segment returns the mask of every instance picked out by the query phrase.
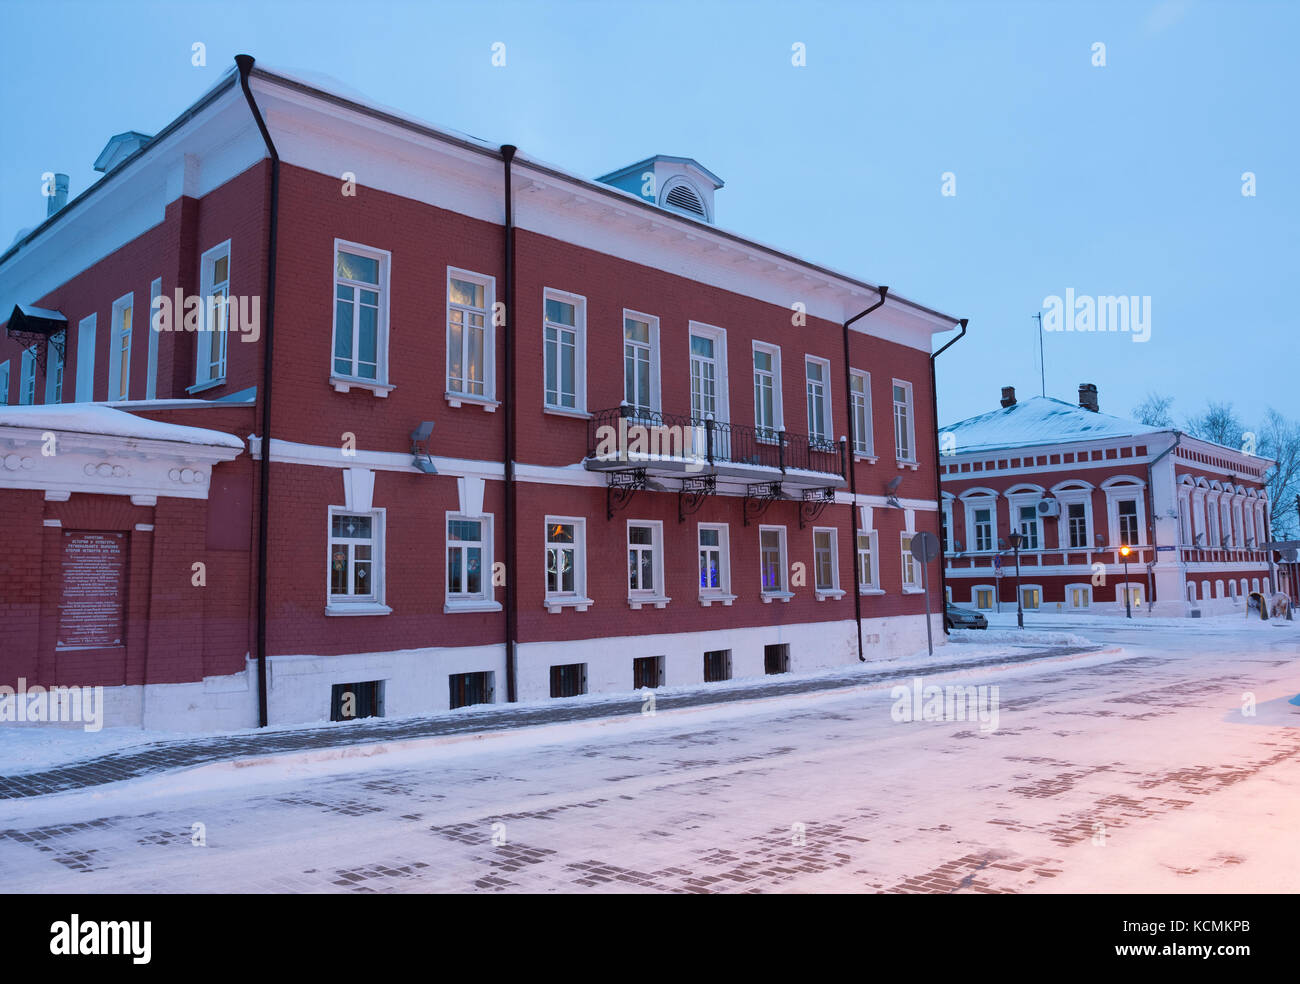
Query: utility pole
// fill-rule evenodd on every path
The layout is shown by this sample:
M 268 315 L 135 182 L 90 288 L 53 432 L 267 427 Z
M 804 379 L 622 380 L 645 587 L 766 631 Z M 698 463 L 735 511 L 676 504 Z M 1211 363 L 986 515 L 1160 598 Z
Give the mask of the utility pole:
M 1032 316 L 1038 323 L 1038 336 L 1040 351 L 1040 371 L 1041 395 L 1045 398 L 1045 362 L 1043 350 L 1042 316 L 1041 311 Z M 1298 502 L 1298 508 L 1300 508 L 1300 502 Z

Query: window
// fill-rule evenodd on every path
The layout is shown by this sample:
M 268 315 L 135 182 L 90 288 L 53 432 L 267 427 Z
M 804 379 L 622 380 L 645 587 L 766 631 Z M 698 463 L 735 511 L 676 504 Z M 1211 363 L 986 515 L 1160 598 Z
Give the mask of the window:
M 850 405 L 853 450 L 856 455 L 871 456 L 873 452 L 873 441 L 870 396 L 870 377 L 868 373 L 852 370 L 850 376 Z
M 1019 509 L 1019 527 L 1023 538 L 1021 546 L 1022 550 L 1039 550 L 1039 521 L 1035 505 L 1022 506 Z
M 352 683 L 336 684 L 332 685 L 331 702 L 331 721 L 345 721 L 363 718 L 382 716 L 383 681 L 370 681 Z
M 633 690 L 662 687 L 664 680 L 664 656 L 658 656 L 633 658 Z
M 979 551 L 991 551 L 994 549 L 992 508 L 977 508 L 973 511 L 974 523 L 974 550 Z
M 947 499 L 941 503 L 940 516 L 940 542 L 944 553 L 953 553 L 952 528 L 952 499 Z
M 662 523 L 655 521 L 628 521 L 628 581 L 629 601 L 634 609 L 639 609 L 642 601 L 654 601 L 659 608 L 663 608 L 668 599 L 664 597 L 663 578 Z
M 475 517 L 449 516 L 447 520 L 447 577 L 446 600 L 449 607 L 470 603 L 490 601 L 492 596 L 491 580 L 492 558 L 491 533 L 491 517 Z
M 783 426 L 781 401 L 780 360 L 779 348 L 755 342 L 753 347 L 755 424 L 759 440 L 776 441 Z
M 65 357 L 62 353 L 66 352 L 67 334 L 66 329 L 52 335 L 47 346 L 47 362 L 45 404 L 58 404 L 63 402 L 64 371 Z
M 624 311 L 624 401 L 637 416 L 647 416 L 659 409 L 658 348 L 658 320 Z
M 1024 610 L 1035 610 L 1039 609 L 1041 601 L 1041 589 L 1036 586 L 1022 586 L 1021 591 L 1021 596 L 1022 606 Z
M 340 380 L 383 384 L 387 382 L 386 350 L 387 346 L 387 301 L 389 256 L 387 252 L 336 240 L 335 255 L 334 302 L 333 376 Z M 348 386 L 336 384 L 336 389 L 346 390 Z
M 904 462 L 911 462 L 915 460 L 914 453 L 912 401 L 912 387 L 910 383 L 894 380 L 892 388 L 893 396 L 895 442 L 897 460 Z
M 583 519 L 564 517 L 546 517 L 546 605 L 553 614 L 566 606 L 575 607 L 583 612 L 592 603 L 585 595 L 585 525 Z
M 447 393 L 449 397 L 463 396 L 486 401 L 494 401 L 494 331 L 491 316 L 494 304 L 494 278 L 449 267 L 447 287 Z
M 160 333 L 155 327 L 151 317 L 149 328 L 146 333 L 148 341 L 147 346 L 145 400 L 154 400 L 157 395 L 157 382 L 159 339 Z M 151 282 L 150 293 L 150 310 L 156 316 L 160 308 L 160 299 L 162 292 L 162 278 L 156 278 Z
M 10 371 L 10 366 L 7 360 L 0 364 L 0 406 L 9 405 Z
M 809 438 L 813 441 L 830 444 L 831 415 L 829 389 L 829 363 L 824 360 L 806 356 L 806 374 Z
M 1067 587 L 1067 598 L 1070 609 L 1086 609 L 1090 607 L 1091 601 L 1091 587 L 1084 585 L 1071 585 Z
M 735 597 L 731 593 L 728 527 L 724 524 L 700 524 L 698 528 L 698 551 L 699 593 L 701 604 L 707 607 L 716 599 L 729 606 Z
M 20 405 L 35 405 L 36 379 L 36 364 L 35 345 L 24 350 L 22 354 L 18 401 Z
M 204 253 L 201 258 L 202 328 L 196 335 L 197 352 L 195 387 L 224 380 L 226 374 L 229 331 L 229 306 L 230 242 L 227 241 Z
M 126 294 L 113 303 L 110 336 L 109 390 L 108 401 L 128 400 L 129 396 L 130 362 L 132 333 L 133 294 Z
M 331 508 L 329 548 L 329 609 L 341 609 L 361 605 L 370 613 L 383 605 L 382 586 L 382 510 L 365 513 L 353 513 Z
M 1131 583 L 1127 585 L 1128 603 L 1131 608 L 1139 608 L 1143 603 L 1143 587 L 1141 584 Z M 1125 596 L 1124 585 L 1120 585 L 1118 591 L 1118 605 L 1125 605 Z M 1222 588 L 1222 582 L 1216 582 L 1219 589 L 1219 597 L 1223 597 Z
M 96 315 L 92 314 L 79 321 L 76 355 L 76 380 L 75 401 L 80 403 L 93 401 L 93 391 L 96 335 Z
M 919 574 L 917 562 L 911 551 L 912 538 L 913 534 L 909 533 L 903 533 L 900 538 L 901 544 L 901 582 L 904 590 L 919 589 L 920 585 Z
M 704 682 L 721 682 L 731 678 L 731 651 L 727 650 L 705 651 L 703 660 L 704 672 Z
M 690 339 L 690 373 L 692 418 L 697 421 L 709 419 L 722 419 L 720 412 L 717 343 L 714 338 L 692 332 Z
M 1089 538 L 1086 514 L 1086 507 L 1084 503 L 1068 503 L 1067 511 L 1068 545 L 1072 548 L 1080 548 L 1085 549 L 1089 547 Z
M 577 296 L 548 290 L 545 294 L 544 346 L 545 404 L 546 408 L 579 412 L 585 412 L 585 382 L 583 378 L 585 358 L 585 300 Z
M 983 587 L 974 589 L 973 594 L 975 607 L 979 610 L 992 610 L 994 606 L 994 589 L 990 587 Z
M 550 666 L 550 694 L 552 698 L 574 697 L 586 693 L 587 682 L 586 677 L 586 664 L 568 664 Z
M 1120 539 L 1120 544 L 1133 546 L 1138 544 L 1138 531 L 1137 504 L 1136 500 L 1129 499 L 1119 501 L 1117 505 L 1118 511 Z
M 879 590 L 879 585 L 876 545 L 876 538 L 877 534 L 873 531 L 863 531 L 857 535 L 857 572 L 859 591 Z
M 494 702 L 494 673 L 489 671 L 482 671 L 449 675 L 449 707 L 453 709 L 480 704 L 489 704 Z
M 764 646 L 764 670 L 766 675 L 774 675 L 788 673 L 790 668 L 789 651 L 789 644 L 772 644 Z
M 814 582 L 817 599 L 821 600 L 827 597 L 840 597 L 844 593 L 839 590 L 838 575 L 838 548 L 835 529 L 815 528 L 813 534 L 814 556 Z
M 760 527 L 759 535 L 760 545 L 761 588 L 765 601 L 770 601 L 771 597 L 779 597 L 789 594 L 787 590 L 785 528 L 781 527 Z

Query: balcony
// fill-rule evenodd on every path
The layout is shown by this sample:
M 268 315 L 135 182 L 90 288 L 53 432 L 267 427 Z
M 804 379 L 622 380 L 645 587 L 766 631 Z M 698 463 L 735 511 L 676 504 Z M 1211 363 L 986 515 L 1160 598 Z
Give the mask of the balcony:
M 777 483 L 790 492 L 843 488 L 846 484 L 846 444 L 783 431 L 768 430 L 722 421 L 640 410 L 625 405 L 595 412 L 588 424 L 588 450 L 584 465 L 588 470 L 608 472 L 643 468 L 648 477 L 682 479 L 711 475 L 719 481 L 739 485 Z

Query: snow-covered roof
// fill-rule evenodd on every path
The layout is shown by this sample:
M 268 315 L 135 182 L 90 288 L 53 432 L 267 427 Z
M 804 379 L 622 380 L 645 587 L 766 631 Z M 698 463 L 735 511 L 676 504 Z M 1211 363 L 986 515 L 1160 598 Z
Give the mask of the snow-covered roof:
M 241 449 L 245 446 L 239 437 L 220 431 L 167 423 L 138 416 L 102 405 L 84 404 L 0 406 L 0 427 L 19 427 L 46 431 L 110 436 L 134 439 L 154 440 Z
M 1108 414 L 1091 411 L 1055 398 L 1035 397 L 990 412 L 969 418 L 941 429 L 941 434 L 951 434 L 956 438 L 955 453 L 1041 445 L 1158 433 L 1167 429 L 1149 426 Z

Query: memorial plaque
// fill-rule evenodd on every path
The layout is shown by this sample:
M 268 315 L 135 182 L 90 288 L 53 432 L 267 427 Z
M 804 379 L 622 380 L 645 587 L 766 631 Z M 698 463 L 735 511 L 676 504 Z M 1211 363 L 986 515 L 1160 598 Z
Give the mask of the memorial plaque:
M 126 534 L 111 532 L 65 531 L 63 539 L 62 581 L 57 642 L 59 648 L 91 648 L 123 645 L 124 633 L 124 604 L 126 584 Z

